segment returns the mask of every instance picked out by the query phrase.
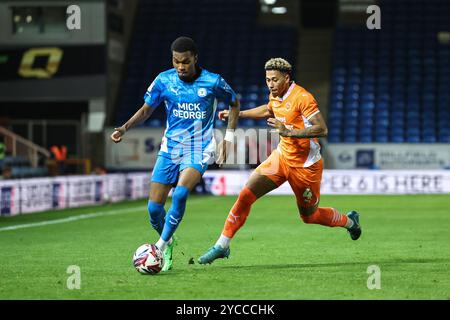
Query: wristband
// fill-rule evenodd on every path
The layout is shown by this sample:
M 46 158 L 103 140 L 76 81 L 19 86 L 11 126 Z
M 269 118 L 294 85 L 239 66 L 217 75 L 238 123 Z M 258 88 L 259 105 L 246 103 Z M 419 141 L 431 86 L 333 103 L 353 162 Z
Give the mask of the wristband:
M 226 133 L 224 139 L 225 141 L 232 142 L 234 141 L 234 130 L 228 130 L 227 128 Z

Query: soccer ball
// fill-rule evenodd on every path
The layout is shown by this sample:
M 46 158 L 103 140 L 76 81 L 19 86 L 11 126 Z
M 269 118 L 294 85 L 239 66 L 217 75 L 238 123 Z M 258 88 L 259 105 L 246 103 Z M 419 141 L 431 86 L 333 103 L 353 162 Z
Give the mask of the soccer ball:
M 137 271 L 142 274 L 148 274 L 152 275 L 156 274 L 160 272 L 164 264 L 164 260 L 162 252 L 153 244 L 143 244 L 138 248 L 134 254 L 133 259 L 133 264 Z

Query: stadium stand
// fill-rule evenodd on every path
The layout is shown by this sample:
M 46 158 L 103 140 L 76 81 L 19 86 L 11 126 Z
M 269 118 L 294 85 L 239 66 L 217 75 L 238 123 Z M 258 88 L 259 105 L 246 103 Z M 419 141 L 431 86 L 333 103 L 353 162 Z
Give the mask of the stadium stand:
M 239 95 L 243 109 L 252 108 L 266 102 L 268 93 L 264 76 L 264 64 L 269 58 L 277 56 L 285 57 L 295 66 L 297 35 L 296 28 L 285 26 L 262 26 L 257 23 L 257 16 L 260 2 L 253 0 L 216 0 L 212 7 L 210 1 L 204 0 L 176 0 L 171 4 L 164 0 L 141 1 L 135 23 L 135 30 L 128 54 L 128 64 L 116 117 L 116 124 L 121 125 L 143 104 L 142 98 L 147 88 L 159 72 L 171 68 L 170 43 L 180 35 L 192 36 L 196 42 L 199 50 L 199 60 L 201 66 L 213 72 L 220 73 Z M 152 127 L 164 127 L 165 119 L 164 108 L 159 108 L 144 125 Z M 266 125 L 264 121 L 245 120 L 239 124 L 242 126 Z M 224 126 L 223 122 L 216 120 L 217 127 Z M 224 105 L 219 103 L 218 109 L 224 109 Z
M 5 156 L 3 164 L 1 170 L 5 168 L 11 168 L 11 178 L 15 179 L 20 178 L 41 177 L 48 176 L 48 169 L 46 166 L 42 166 L 32 167 L 29 160 L 24 157 L 20 156 L 12 157 L 14 156 Z
M 0 143 L 2 148 L 2 158 L 0 162 L 0 179 L 12 179 L 38 177 L 48 176 L 49 172 L 46 162 L 50 154 L 47 150 L 20 136 L 0 125 L 0 141 L 5 141 Z
M 446 0 L 414 0 L 410 1 L 396 0 L 386 0 L 379 3 L 382 10 L 382 30 L 368 30 L 365 25 L 357 27 L 341 26 L 336 28 L 333 53 L 333 66 L 331 80 L 330 112 L 328 116 L 329 132 L 329 142 L 343 143 L 423 143 L 450 142 L 449 122 L 450 104 L 450 44 L 438 42 L 438 32 L 450 30 L 450 20 L 448 16 L 450 9 L 450 2 Z

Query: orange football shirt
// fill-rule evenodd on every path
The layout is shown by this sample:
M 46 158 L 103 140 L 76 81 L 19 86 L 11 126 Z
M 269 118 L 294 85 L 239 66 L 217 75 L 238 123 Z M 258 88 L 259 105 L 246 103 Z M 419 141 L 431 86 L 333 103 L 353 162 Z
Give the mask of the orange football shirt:
M 270 94 L 269 98 L 268 109 L 274 114 L 275 118 L 285 124 L 288 129 L 304 129 L 311 126 L 309 119 L 320 112 L 316 101 L 312 94 L 300 86 L 293 82 L 286 93 L 282 98 L 275 98 Z M 277 149 L 287 163 L 291 167 L 308 167 L 315 163 L 321 159 L 320 148 L 317 138 L 304 138 L 284 137 L 280 136 L 280 140 Z

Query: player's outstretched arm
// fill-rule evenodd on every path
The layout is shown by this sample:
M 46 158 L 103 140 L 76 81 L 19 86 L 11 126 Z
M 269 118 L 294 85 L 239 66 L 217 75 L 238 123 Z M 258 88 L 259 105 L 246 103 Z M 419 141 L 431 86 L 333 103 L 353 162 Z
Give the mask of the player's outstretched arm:
M 150 117 L 153 112 L 154 108 L 152 108 L 146 103 L 144 103 L 142 107 L 123 125 L 121 127 L 115 128 L 113 133 L 110 136 L 112 140 L 116 143 L 120 142 L 122 139 L 122 137 L 125 133 L 127 131 L 137 124 L 138 124 L 146 120 Z
M 265 104 L 252 109 L 241 111 L 239 113 L 239 118 L 249 118 L 258 120 L 261 119 L 266 119 L 272 116 L 273 116 L 269 109 L 268 109 L 266 104 Z M 224 122 L 229 116 L 229 110 L 224 110 L 219 113 L 219 119 L 223 120 Z
M 228 117 L 228 122 L 227 131 L 228 129 L 232 130 L 236 129 L 238 120 L 239 119 L 240 109 L 240 103 L 238 99 L 236 99 L 236 101 L 234 103 L 230 105 Z
M 303 129 L 288 129 L 283 123 L 278 120 L 274 118 L 269 118 L 267 121 L 268 125 L 275 128 L 281 136 L 287 137 L 306 138 L 315 138 L 326 137 L 328 133 L 328 130 L 325 122 L 321 114 L 322 113 L 317 113 L 308 120 L 311 124 L 311 126 L 307 128 Z

